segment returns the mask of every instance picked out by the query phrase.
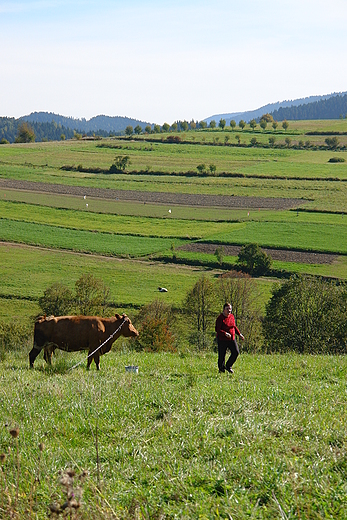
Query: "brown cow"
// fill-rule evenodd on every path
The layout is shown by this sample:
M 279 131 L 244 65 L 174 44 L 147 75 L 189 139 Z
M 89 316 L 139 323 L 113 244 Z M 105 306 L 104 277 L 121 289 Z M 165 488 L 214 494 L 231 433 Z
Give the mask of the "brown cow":
M 52 354 L 56 348 L 69 352 L 88 350 L 87 370 L 94 358 L 97 369 L 100 370 L 99 360 L 100 356 L 110 351 L 113 343 L 120 335 L 127 337 L 134 337 L 138 336 L 138 332 L 132 324 L 129 318 L 124 314 L 121 316 L 117 313 L 114 317 L 108 318 L 102 318 L 95 316 L 83 316 L 41 317 L 36 320 L 34 330 L 34 344 L 32 349 L 29 354 L 29 358 L 30 368 L 33 368 L 34 361 L 43 348 L 44 350 L 44 358 L 50 365 Z M 97 348 L 110 337 L 114 333 L 116 334 L 99 349 Z M 91 353 L 98 349 L 94 354 Z

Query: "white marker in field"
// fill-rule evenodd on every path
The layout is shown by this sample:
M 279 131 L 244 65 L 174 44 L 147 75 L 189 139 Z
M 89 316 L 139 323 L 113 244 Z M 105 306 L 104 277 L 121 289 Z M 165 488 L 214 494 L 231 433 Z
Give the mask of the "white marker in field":
M 171 215 L 171 209 L 170 209 L 168 211 Z
M 86 207 L 88 208 L 88 203 L 86 203 Z
M 84 195 L 84 200 L 86 200 L 86 195 Z

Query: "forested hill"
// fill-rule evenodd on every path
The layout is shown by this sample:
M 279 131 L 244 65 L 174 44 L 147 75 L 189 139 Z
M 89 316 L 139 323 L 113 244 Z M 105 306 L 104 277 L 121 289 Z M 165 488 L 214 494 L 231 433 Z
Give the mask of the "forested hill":
M 49 140 L 60 140 L 63 134 L 66 139 L 70 139 L 75 135 L 73 130 L 54 122 L 43 122 L 41 123 L 30 123 L 30 126 L 34 132 L 36 141 Z M 11 143 L 14 142 L 18 133 L 18 126 L 24 122 L 20 119 L 5 117 L 0 117 L 0 141 L 5 140 Z
M 46 112 L 34 112 L 29 115 L 24 116 L 20 119 L 33 123 L 50 123 L 53 121 L 56 123 L 76 131 L 84 133 L 104 131 L 107 132 L 119 133 L 124 131 L 127 126 L 129 125 L 134 127 L 138 125 L 143 129 L 150 123 L 126 117 L 117 116 L 111 117 L 112 116 L 98 115 L 88 120 L 62 116 L 57 114 Z
M 216 114 L 203 120 L 209 124 L 211 120 L 219 121 L 221 118 L 226 120 L 227 125 L 230 125 L 230 120 L 234 120 L 238 124 L 242 118 L 245 122 L 248 122 L 252 119 L 260 119 L 263 114 L 277 112 L 281 108 L 291 107 L 289 108 L 311 104 L 317 101 L 326 100 L 330 98 L 335 97 L 338 95 L 342 96 L 347 94 L 347 92 L 338 92 L 340 93 L 335 93 L 317 96 L 312 96 L 291 100 L 287 100 L 279 102 L 267 104 L 257 109 L 243 112 L 228 113 L 222 114 Z
M 347 94 L 333 96 L 328 99 L 323 99 L 307 104 L 303 104 L 296 106 L 282 108 L 281 106 L 278 110 L 274 110 L 271 114 L 275 120 L 281 121 L 285 119 L 288 120 L 306 120 L 329 119 L 337 119 L 347 116 Z
M 75 132 L 85 135 L 91 135 L 95 134 L 104 137 L 111 135 L 119 135 L 123 133 L 128 125 L 133 126 L 139 125 L 144 129 L 148 123 L 133 119 L 124 117 L 110 117 L 101 115 L 93 118 L 88 121 L 84 119 L 81 120 L 46 112 L 36 112 L 18 119 L 6 117 L 0 117 L 0 141 L 5 140 L 11 143 L 15 141 L 18 132 L 18 128 L 23 122 L 27 122 L 34 132 L 36 141 L 53 140 L 60 140 L 62 137 L 68 139 L 73 138 Z

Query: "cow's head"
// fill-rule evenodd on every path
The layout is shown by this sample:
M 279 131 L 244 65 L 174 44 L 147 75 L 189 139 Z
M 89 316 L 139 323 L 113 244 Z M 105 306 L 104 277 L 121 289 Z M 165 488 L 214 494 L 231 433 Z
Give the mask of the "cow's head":
M 139 333 L 135 327 L 134 327 L 129 318 L 125 313 L 122 317 L 123 321 L 122 330 L 122 334 L 126 337 L 136 337 L 140 334 Z

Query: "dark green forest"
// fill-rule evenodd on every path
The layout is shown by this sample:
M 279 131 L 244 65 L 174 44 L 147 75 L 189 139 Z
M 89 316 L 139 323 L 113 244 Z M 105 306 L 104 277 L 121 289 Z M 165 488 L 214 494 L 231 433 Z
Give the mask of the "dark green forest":
M 139 125 L 143 130 L 150 123 L 131 118 L 118 116 L 113 117 L 104 115 L 98 115 L 88 120 L 84 118 L 80 119 L 62 116 L 57 114 L 45 112 L 34 112 L 29 115 L 20 118 L 30 123 L 51 123 L 52 121 L 65 127 L 79 132 L 88 134 L 92 132 L 98 133 L 100 136 L 100 131 L 115 133 L 123 132 L 128 125 L 134 126 Z
M 274 119 L 280 121 L 285 120 L 306 120 L 329 119 L 338 119 L 341 117 L 346 117 L 347 113 L 347 94 L 343 95 L 344 96 L 339 95 L 331 97 L 328 99 L 324 99 L 307 104 L 303 104 L 298 106 L 293 106 L 284 108 L 280 108 L 271 113 Z
M 35 142 L 44 141 L 54 141 L 64 139 L 72 139 L 75 135 L 75 129 L 69 128 L 54 121 L 49 122 L 30 122 L 28 123 L 35 135 Z M 25 120 L 22 118 L 17 119 L 5 117 L 0 117 L 0 141 L 7 141 L 10 143 L 14 143 L 18 134 L 18 130 Z M 103 130 L 97 130 L 96 132 L 90 131 L 82 134 L 88 136 L 97 135 L 103 137 L 107 137 L 113 133 Z

